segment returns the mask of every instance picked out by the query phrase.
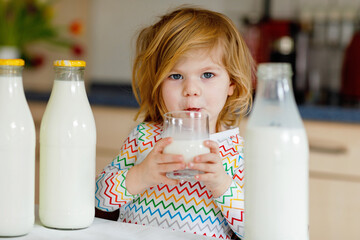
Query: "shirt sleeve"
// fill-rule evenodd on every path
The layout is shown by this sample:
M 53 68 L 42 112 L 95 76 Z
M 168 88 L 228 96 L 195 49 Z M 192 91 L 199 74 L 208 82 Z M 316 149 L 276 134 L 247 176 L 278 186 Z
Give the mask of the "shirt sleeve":
M 239 135 L 231 136 L 232 143 L 232 147 L 227 148 L 221 145 L 220 153 L 223 159 L 223 165 L 228 174 L 232 177 L 233 180 L 230 186 L 224 194 L 214 199 L 216 203 L 221 210 L 223 214 L 230 226 L 233 231 L 239 238 L 243 238 L 244 234 L 244 193 L 243 189 L 244 183 L 244 172 L 243 149 L 243 139 Z
M 119 155 L 107 166 L 104 169 L 98 176 L 96 180 L 95 203 L 95 207 L 103 211 L 114 211 L 130 201 L 133 200 L 134 196 L 130 194 L 127 190 L 125 183 L 126 176 L 130 168 L 135 165 L 137 159 L 138 153 L 138 130 L 139 126 L 137 126 L 129 135 L 122 145 Z

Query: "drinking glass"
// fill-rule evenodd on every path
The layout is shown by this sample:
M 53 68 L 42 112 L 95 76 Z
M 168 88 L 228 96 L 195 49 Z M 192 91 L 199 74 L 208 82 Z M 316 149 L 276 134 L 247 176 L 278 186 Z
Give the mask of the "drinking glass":
M 186 163 L 191 162 L 195 156 L 211 152 L 209 151 L 211 150 L 203 145 L 204 141 L 209 139 L 209 117 L 206 113 L 191 111 L 175 111 L 164 114 L 164 124 L 162 136 L 165 137 L 173 137 L 173 142 L 165 147 L 164 153 L 178 154 L 182 154 Z M 185 180 L 189 181 L 194 180 L 196 175 L 202 173 L 201 171 L 186 168 L 186 169 L 166 173 L 166 176 L 173 179 Z

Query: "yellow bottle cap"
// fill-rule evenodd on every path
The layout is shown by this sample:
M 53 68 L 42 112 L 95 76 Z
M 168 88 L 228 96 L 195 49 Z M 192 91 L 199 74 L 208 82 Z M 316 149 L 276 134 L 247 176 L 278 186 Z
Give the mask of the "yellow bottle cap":
M 25 62 L 23 59 L 0 59 L 0 65 L 4 65 L 17 66 L 24 66 Z
M 54 66 L 67 67 L 84 67 L 86 66 L 86 62 L 81 60 L 55 60 L 54 62 Z

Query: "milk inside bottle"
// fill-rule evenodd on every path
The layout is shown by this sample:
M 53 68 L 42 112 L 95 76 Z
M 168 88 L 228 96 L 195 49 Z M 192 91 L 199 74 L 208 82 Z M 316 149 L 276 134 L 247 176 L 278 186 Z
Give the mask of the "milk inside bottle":
M 281 63 L 268 63 L 258 65 L 258 82 L 254 106 L 249 118 L 245 135 L 245 236 L 246 240 L 309 240 L 308 231 L 308 143 L 306 133 L 293 96 L 291 82 L 291 68 L 289 64 Z
M 0 59 L 0 190 L 1 194 L 0 201 L 0 236 L 17 236 L 29 233 L 33 226 L 34 222 L 34 202 L 35 156 L 35 144 L 36 140 L 34 122 L 25 97 L 23 86 L 22 72 L 24 64 L 24 61 L 20 59 Z
M 69 61 L 59 60 L 54 62 L 55 76 L 52 92 L 41 123 L 40 134 L 40 183 L 39 216 L 42 223 L 47 227 L 63 229 L 78 229 L 88 227 L 92 223 L 94 216 L 95 168 L 96 142 L 96 132 L 95 123 L 91 108 L 87 98 L 84 82 L 84 77 L 85 61 Z

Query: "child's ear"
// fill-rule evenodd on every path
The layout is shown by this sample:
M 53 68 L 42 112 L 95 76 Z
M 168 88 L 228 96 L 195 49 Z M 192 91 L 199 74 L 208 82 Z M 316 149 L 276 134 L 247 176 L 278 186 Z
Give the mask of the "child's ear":
M 234 92 L 235 86 L 235 85 L 231 80 L 228 91 L 228 96 L 232 96 Z

